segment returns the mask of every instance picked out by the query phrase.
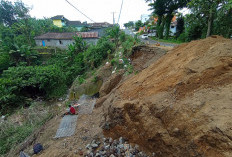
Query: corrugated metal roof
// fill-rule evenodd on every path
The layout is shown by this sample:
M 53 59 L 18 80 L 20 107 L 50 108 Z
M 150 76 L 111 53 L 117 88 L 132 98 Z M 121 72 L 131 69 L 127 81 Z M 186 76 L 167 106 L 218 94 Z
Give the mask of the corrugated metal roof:
M 40 40 L 47 39 L 55 39 L 59 40 L 60 39 L 64 39 L 68 40 L 73 39 L 73 36 L 79 35 L 83 37 L 81 38 L 98 38 L 98 32 L 76 32 L 60 33 L 50 33 L 52 32 L 48 33 L 35 37 L 35 39 L 42 39 Z
M 92 27 L 108 27 L 113 26 L 113 25 L 107 22 L 102 22 L 98 23 L 90 23 L 88 24 Z
M 98 36 L 98 32 L 78 32 L 76 33 L 79 37 L 80 36 L 83 38 L 97 38 Z

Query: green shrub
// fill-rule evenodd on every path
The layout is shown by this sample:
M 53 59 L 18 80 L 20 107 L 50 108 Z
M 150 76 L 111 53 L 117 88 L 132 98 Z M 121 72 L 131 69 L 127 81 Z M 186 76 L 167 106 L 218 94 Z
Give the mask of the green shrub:
M 38 96 L 43 96 L 47 98 L 54 98 L 62 96 L 66 91 L 67 88 L 65 82 L 66 80 L 65 73 L 60 70 L 62 69 L 57 66 L 54 66 L 51 65 L 47 66 L 27 66 L 11 67 L 3 72 L 2 77 L 0 80 L 1 85 L 0 88 L 4 91 L 0 93 L 0 98 L 1 110 L 3 110 L 8 106 L 16 107 L 23 103 L 25 103 L 25 99 L 30 98 L 32 98 Z
M 107 38 L 102 38 L 98 41 L 97 45 L 93 45 L 88 48 L 87 51 L 84 52 L 84 59 L 87 67 L 91 67 L 92 69 L 96 68 L 101 65 L 103 60 L 107 59 L 109 53 L 111 53 L 115 47 L 115 45 Z
M 9 54 L 8 54 L 4 52 L 0 52 L 0 73 L 2 73 L 2 71 L 7 69 L 10 65 L 10 58 Z
M 81 84 L 85 83 L 86 81 L 84 77 L 83 76 L 79 76 L 78 79 L 78 83 Z
M 187 36 L 187 34 L 188 33 L 184 32 L 181 34 L 180 35 L 177 39 L 178 40 L 184 42 L 186 42 Z

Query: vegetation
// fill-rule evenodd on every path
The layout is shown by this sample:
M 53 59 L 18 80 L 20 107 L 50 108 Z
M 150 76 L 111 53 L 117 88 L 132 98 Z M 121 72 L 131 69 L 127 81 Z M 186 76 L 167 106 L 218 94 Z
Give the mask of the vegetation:
M 149 21 L 142 23 L 138 20 L 133 28 L 138 31 L 141 26 L 146 26 L 146 30 L 142 33 L 156 32 L 156 39 L 164 40 L 169 41 L 174 41 L 173 38 L 178 42 L 186 42 L 198 39 L 205 38 L 211 35 L 220 35 L 226 38 L 232 38 L 232 16 L 231 18 L 232 10 L 232 0 L 222 0 L 218 1 L 212 0 L 191 0 L 193 1 L 187 0 L 145 0 L 148 4 L 153 12 Z M 175 34 L 170 34 L 170 25 L 172 20 L 175 15 L 177 18 L 177 30 Z M 183 8 L 188 8 L 190 13 L 184 16 L 177 12 Z M 129 24 L 126 22 L 125 27 Z M 156 17 L 157 21 L 153 19 Z
M 75 35 L 73 44 L 69 45 L 67 50 L 62 50 L 56 49 L 56 53 L 52 52 L 52 48 L 42 47 L 36 47 L 34 37 L 47 32 L 60 32 L 73 31 L 72 28 L 59 28 L 53 25 L 51 20 L 47 19 L 39 19 L 31 18 L 28 13 L 29 9 L 20 0 L 14 3 L 4 0 L 2 0 L 0 4 L 0 92 L 0 114 L 17 114 L 26 116 L 21 125 L 8 121 L 1 123 L 0 136 L 0 154 L 5 154 L 13 147 L 24 140 L 37 128 L 43 124 L 51 116 L 46 105 L 41 107 L 45 110 L 40 109 L 41 105 L 35 104 L 35 99 L 46 100 L 56 99 L 64 96 L 75 79 L 80 84 L 84 83 L 87 75 L 86 74 L 93 71 L 107 61 L 115 60 L 114 68 L 125 68 L 128 72 L 132 73 L 132 68 L 129 64 L 127 57 L 130 53 L 132 46 L 139 42 L 137 39 L 127 35 L 117 26 L 113 27 L 106 31 L 106 36 L 99 39 L 96 45 L 87 44 L 81 37 Z M 98 82 L 96 75 L 91 82 Z M 123 59 L 123 64 L 119 61 Z M 27 109 L 20 109 L 25 107 Z
M 138 31 L 140 27 L 143 27 L 144 25 L 141 20 L 138 20 L 135 24 L 135 30 Z
M 133 21 L 129 21 L 129 22 L 124 24 L 125 29 L 126 28 L 130 28 L 134 27 L 134 22 Z
M 70 45 L 66 51 L 57 50 L 57 53 L 52 53 L 48 56 L 48 53 L 42 53 L 38 52 L 33 38 L 37 35 L 47 32 L 56 31 L 67 31 L 69 28 L 62 29 L 55 27 L 50 20 L 46 19 L 38 20 L 30 17 L 28 13 L 29 9 L 20 1 L 13 3 L 3 0 L 1 2 L 0 15 L 2 20 L 0 22 L 0 38 L 1 42 L 0 49 L 0 87 L 1 91 L 0 96 L 0 113 L 9 113 L 12 109 L 16 109 L 21 106 L 27 106 L 31 104 L 32 100 L 37 98 L 48 99 L 55 99 L 63 96 L 66 92 L 68 88 L 77 77 L 79 78 L 79 82 L 83 83 L 85 79 L 85 73 L 99 67 L 103 61 L 113 57 L 115 52 L 121 51 L 126 54 L 130 51 L 132 46 L 136 43 L 135 39 L 126 35 L 116 26 L 108 30 L 105 37 L 100 38 L 96 45 L 89 45 L 79 36 L 74 37 L 74 43 Z M 45 54 L 47 57 L 43 57 Z
M 171 37 L 168 39 L 160 39 L 156 37 L 151 37 L 152 39 L 157 41 L 160 42 L 167 43 L 180 44 L 185 42 L 183 41 L 181 41 L 179 37 L 178 39 L 180 40 L 174 39 L 176 38 L 171 38 Z
M 9 150 L 13 148 L 18 144 L 22 142 L 35 130 L 41 126 L 48 120 L 54 116 L 50 111 L 49 106 L 48 106 L 44 104 L 34 103 L 28 109 L 24 109 L 22 108 L 16 112 L 13 116 L 18 118 L 18 121 L 12 120 L 8 120 L 4 123 L 0 123 L 0 155 L 2 154 L 6 154 Z M 54 114 L 54 109 L 52 111 Z

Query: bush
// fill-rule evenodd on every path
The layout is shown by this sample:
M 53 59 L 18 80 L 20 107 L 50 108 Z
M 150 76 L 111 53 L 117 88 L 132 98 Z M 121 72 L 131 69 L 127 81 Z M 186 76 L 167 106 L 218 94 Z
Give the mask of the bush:
M 9 54 L 2 52 L 0 52 L 0 73 L 2 73 L 2 71 L 7 69 L 10 65 L 10 58 Z
M 4 92 L 0 92 L 0 98 L 1 110 L 4 110 L 9 107 L 17 107 L 24 103 L 27 98 L 33 98 L 37 96 L 43 96 L 46 98 L 54 98 L 62 96 L 66 91 L 67 88 L 65 83 L 66 79 L 65 75 L 58 66 L 54 66 L 51 65 L 47 66 L 33 66 L 35 67 L 29 66 L 11 67 L 3 72 L 2 77 L 0 80 L 1 85 L 0 87 Z
M 103 60 L 105 60 L 108 56 L 109 53 L 113 52 L 113 50 L 115 47 L 115 45 L 107 38 L 102 38 L 98 41 L 97 45 L 93 45 L 89 47 L 87 51 L 84 52 L 84 59 L 87 67 L 96 68 L 101 65 Z
M 182 42 L 186 42 L 187 40 L 187 34 L 188 33 L 184 32 L 182 34 L 181 33 L 177 39 L 178 40 Z

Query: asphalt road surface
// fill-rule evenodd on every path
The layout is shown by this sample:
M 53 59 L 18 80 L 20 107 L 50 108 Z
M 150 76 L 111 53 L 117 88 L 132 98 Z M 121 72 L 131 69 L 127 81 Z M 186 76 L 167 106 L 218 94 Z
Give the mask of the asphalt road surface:
M 154 44 L 158 43 L 162 46 L 166 46 L 171 47 L 177 46 L 179 44 L 175 44 L 169 43 L 159 42 L 155 40 L 149 39 L 151 38 L 145 39 L 141 39 L 143 38 L 139 37 L 141 40 L 142 42 L 150 44 Z M 124 29 L 124 31 L 125 33 L 134 37 L 135 34 L 130 30 L 128 29 Z

